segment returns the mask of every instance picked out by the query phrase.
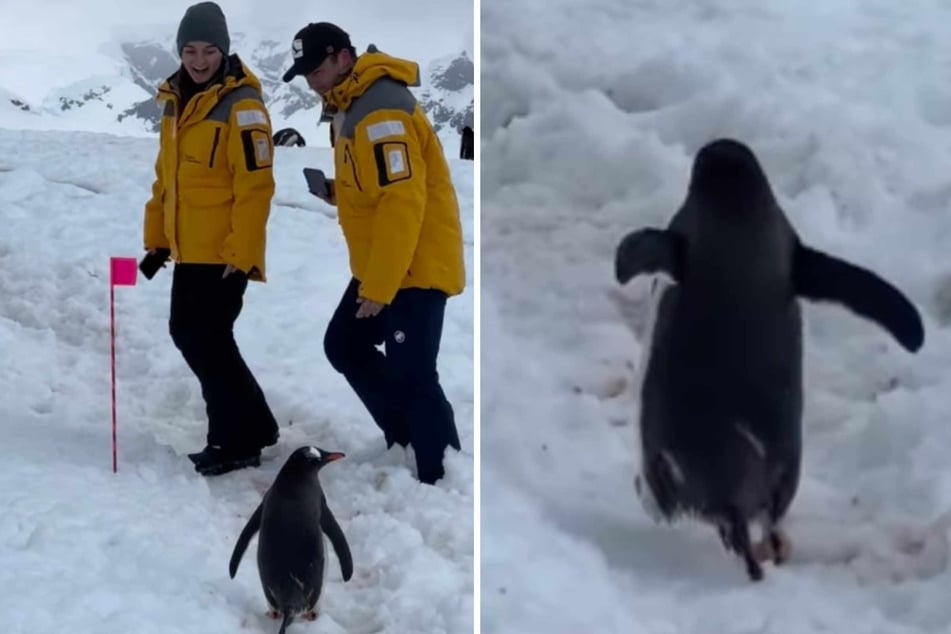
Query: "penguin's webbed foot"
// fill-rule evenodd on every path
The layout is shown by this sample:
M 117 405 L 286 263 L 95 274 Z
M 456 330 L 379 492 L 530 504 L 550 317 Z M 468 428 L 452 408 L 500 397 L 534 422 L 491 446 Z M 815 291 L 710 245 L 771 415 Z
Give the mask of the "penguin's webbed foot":
M 773 550 L 773 560 L 776 565 L 780 565 L 788 561 L 791 551 L 791 542 L 788 536 L 784 532 L 779 529 L 774 529 L 769 535 L 769 540 Z
M 267 612 L 267 616 L 272 619 L 276 620 L 282 618 L 282 614 L 277 610 L 272 608 L 269 608 Z
M 752 550 L 755 557 L 758 561 L 763 562 L 771 561 L 776 565 L 781 565 L 786 562 L 789 558 L 791 550 L 791 543 L 788 536 L 781 529 L 775 528 L 771 528 L 766 534 L 763 539 L 752 546 Z
M 318 610 L 314 609 L 303 613 L 301 616 L 302 619 L 309 621 L 314 621 L 318 618 L 319 614 Z

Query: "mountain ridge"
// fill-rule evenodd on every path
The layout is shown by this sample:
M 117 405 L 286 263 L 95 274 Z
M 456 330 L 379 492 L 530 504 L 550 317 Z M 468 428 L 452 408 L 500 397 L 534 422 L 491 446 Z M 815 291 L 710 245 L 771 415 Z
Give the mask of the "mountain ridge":
M 46 92 L 41 101 L 27 99 L 0 84 L 0 114 L 15 118 L 13 127 L 44 123 L 55 128 L 88 130 L 138 135 L 151 135 L 157 132 L 161 114 L 155 99 L 159 85 L 179 67 L 180 63 L 174 47 L 174 37 L 118 41 L 101 49 L 101 54 L 109 59 L 108 68 L 99 68 L 80 79 L 66 82 Z M 292 61 L 287 45 L 269 37 L 255 38 L 241 32 L 232 33 L 232 49 L 260 80 L 275 131 L 287 127 L 296 128 L 311 144 L 310 137 L 315 137 L 318 146 L 329 143 L 328 135 L 317 130 L 321 106 L 318 97 L 299 79 L 289 83 L 282 82 L 281 76 Z M 457 141 L 464 125 L 472 125 L 474 101 L 474 64 L 467 52 L 460 46 L 460 52 L 447 54 L 420 65 L 421 86 L 410 88 L 429 117 L 437 133 L 444 142 Z

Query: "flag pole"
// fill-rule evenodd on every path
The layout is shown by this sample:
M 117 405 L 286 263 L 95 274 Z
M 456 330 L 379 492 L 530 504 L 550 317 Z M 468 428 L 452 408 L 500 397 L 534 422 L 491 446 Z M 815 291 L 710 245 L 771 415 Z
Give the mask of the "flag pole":
M 115 286 L 135 286 L 137 275 L 136 259 L 132 258 L 120 257 L 111 257 L 110 262 L 110 317 L 111 351 L 111 367 L 112 437 L 112 451 L 113 473 L 117 473 L 117 421 L 116 388 L 116 329 L 115 306 Z
M 116 348 L 115 341 L 116 337 L 115 318 L 115 286 L 110 279 L 110 305 L 111 327 L 111 368 L 112 376 L 111 380 L 112 398 L 112 451 L 113 473 L 117 473 L 117 426 L 116 403 Z

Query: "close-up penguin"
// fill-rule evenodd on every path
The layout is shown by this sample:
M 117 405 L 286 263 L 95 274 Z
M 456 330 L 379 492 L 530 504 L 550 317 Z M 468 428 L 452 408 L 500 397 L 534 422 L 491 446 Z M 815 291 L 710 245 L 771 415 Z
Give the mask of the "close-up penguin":
M 776 200 L 764 170 L 751 149 L 737 140 L 720 139 L 703 146 L 694 159 L 687 196 L 666 229 L 644 228 L 629 233 L 620 242 L 615 255 L 615 278 L 621 286 L 641 274 L 660 275 L 652 294 L 652 314 L 644 343 L 635 427 L 639 438 L 640 472 L 634 483 L 646 510 L 655 520 L 671 522 L 681 516 L 694 516 L 717 527 L 725 547 L 743 558 L 749 578 L 762 580 L 764 559 L 779 564 L 789 558 L 790 542 L 780 526 L 798 488 L 802 450 L 803 380 L 803 328 L 799 299 L 836 303 L 884 328 L 909 352 L 917 352 L 924 343 L 924 325 L 917 309 L 900 291 L 871 271 L 804 245 Z M 763 529 L 763 542 L 753 544 L 749 528 L 754 521 Z

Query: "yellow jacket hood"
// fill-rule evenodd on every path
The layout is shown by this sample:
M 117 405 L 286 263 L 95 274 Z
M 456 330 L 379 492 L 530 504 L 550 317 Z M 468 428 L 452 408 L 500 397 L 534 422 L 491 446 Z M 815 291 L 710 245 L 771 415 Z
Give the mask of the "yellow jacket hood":
M 357 59 L 353 69 L 347 78 L 330 92 L 324 95 L 324 99 L 336 108 L 346 110 L 354 99 L 359 97 L 376 81 L 384 77 L 389 77 L 394 80 L 414 87 L 420 85 L 419 65 L 415 62 L 394 57 L 378 51 L 375 46 L 371 45 L 366 53 L 361 54 Z

